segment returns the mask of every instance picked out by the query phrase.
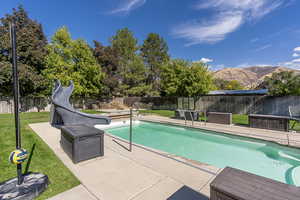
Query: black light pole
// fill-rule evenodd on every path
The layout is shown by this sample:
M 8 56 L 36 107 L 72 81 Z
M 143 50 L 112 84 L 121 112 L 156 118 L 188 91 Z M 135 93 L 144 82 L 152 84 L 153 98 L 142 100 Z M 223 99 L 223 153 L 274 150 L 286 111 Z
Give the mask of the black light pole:
M 19 89 L 18 72 L 17 59 L 16 40 L 16 33 L 15 26 L 14 22 L 10 22 L 10 33 L 12 52 L 12 61 L 13 81 L 13 87 L 14 101 L 14 105 L 15 125 L 16 145 L 16 149 L 21 149 L 21 141 L 20 128 L 19 109 Z M 22 164 L 17 164 L 17 169 L 18 185 L 21 185 L 23 181 L 22 172 Z

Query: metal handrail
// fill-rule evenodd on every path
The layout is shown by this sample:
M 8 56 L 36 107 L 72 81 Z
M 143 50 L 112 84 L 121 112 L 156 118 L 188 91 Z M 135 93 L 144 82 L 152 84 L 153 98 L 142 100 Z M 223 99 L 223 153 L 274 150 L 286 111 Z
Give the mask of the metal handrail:
M 192 122 L 192 126 L 194 126 L 194 121 L 193 117 L 192 112 L 190 109 L 189 111 Z
M 130 152 L 132 152 L 132 108 L 130 108 L 130 125 L 129 140 L 130 144 L 129 149 Z

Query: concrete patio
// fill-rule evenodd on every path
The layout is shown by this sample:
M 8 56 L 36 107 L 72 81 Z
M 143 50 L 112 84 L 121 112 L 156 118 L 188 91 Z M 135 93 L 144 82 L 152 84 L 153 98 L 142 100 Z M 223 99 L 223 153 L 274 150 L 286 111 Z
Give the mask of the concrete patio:
M 105 135 L 105 156 L 80 163 L 75 165 L 64 152 L 61 148 L 59 143 L 60 137 L 60 132 L 58 129 L 51 127 L 49 123 L 30 124 L 30 126 L 54 152 L 73 173 L 81 181 L 81 185 L 50 199 L 55 200 L 61 199 L 68 200 L 75 200 L 79 199 L 92 200 L 98 199 L 105 200 L 153 200 L 151 199 L 161 200 L 165 199 L 172 200 L 184 199 L 197 200 L 207 199 L 210 193 L 209 184 L 221 170 L 215 167 L 164 154 L 159 154 L 162 152 L 148 150 L 134 145 L 132 153 L 127 150 L 128 144 L 122 141 L 115 142 L 115 138 Z

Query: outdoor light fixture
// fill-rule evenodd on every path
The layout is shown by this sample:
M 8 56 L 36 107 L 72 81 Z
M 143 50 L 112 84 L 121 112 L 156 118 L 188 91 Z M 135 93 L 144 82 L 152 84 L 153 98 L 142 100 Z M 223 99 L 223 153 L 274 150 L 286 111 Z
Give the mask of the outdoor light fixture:
M 0 184 L 0 200 L 12 200 L 10 199 L 19 200 L 31 200 L 38 196 L 42 192 L 47 188 L 48 184 L 48 179 L 47 175 L 36 173 L 27 172 L 23 175 L 22 168 L 22 164 L 27 158 L 27 151 L 21 148 L 20 118 L 19 117 L 19 92 L 18 69 L 17 63 L 16 34 L 16 27 L 13 21 L 10 24 L 11 52 L 12 58 L 13 85 L 14 103 L 15 128 L 16 140 L 16 149 L 11 153 L 9 158 L 10 162 L 17 165 L 17 177 L 6 181 Z M 34 148 L 33 146 L 32 152 Z

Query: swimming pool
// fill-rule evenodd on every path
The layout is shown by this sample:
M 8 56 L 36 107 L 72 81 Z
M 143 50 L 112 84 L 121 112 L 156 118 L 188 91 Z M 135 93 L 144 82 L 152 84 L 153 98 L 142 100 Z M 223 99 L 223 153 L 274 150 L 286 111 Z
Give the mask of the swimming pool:
M 283 146 L 270 142 L 225 134 L 199 129 L 195 129 L 178 126 L 168 125 L 157 123 L 141 122 L 133 125 L 133 142 L 145 146 L 159 150 L 205 163 L 221 168 L 228 166 L 236 168 L 292 185 L 300 186 L 300 150 Z M 105 130 L 111 134 L 119 137 L 128 140 L 129 136 L 129 125 L 118 127 L 111 127 Z

